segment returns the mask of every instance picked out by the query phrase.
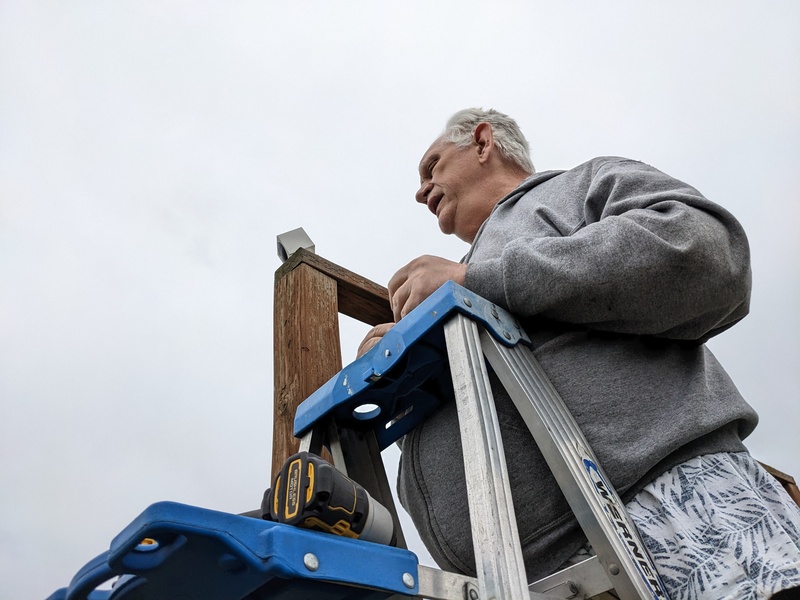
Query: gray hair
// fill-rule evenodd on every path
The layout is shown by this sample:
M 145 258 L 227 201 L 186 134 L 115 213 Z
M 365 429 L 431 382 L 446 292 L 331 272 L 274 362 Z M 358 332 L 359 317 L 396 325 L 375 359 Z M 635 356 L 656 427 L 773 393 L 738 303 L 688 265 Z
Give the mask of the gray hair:
M 485 110 L 481 108 L 462 109 L 450 117 L 448 121 L 441 139 L 454 144 L 459 147 L 466 147 L 471 144 L 473 135 L 478 125 L 484 122 L 489 123 L 493 131 L 494 142 L 500 151 L 501 155 L 529 174 L 536 173 L 530 157 L 530 152 L 528 143 L 516 122 L 508 116 L 493 109 Z

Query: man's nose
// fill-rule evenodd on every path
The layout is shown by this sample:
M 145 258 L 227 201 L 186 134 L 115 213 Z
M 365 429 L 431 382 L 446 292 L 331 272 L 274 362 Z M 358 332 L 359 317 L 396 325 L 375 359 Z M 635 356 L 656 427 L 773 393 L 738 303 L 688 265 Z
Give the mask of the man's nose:
M 418 203 L 427 204 L 427 197 L 431 190 L 434 184 L 428 182 L 422 185 L 416 194 L 416 200 Z

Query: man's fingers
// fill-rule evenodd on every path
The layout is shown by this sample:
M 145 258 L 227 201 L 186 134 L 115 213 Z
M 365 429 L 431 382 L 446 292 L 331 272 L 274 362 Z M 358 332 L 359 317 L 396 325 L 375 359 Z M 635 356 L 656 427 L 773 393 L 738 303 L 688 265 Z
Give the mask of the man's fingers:
M 387 287 L 389 293 L 390 299 L 394 296 L 396 292 L 407 280 L 407 273 L 409 265 L 407 265 L 395 273 L 389 281 Z
M 378 343 L 394 324 L 395 323 L 384 323 L 371 328 L 359 346 L 357 352 L 356 359 L 367 352 Z
M 381 338 L 380 337 L 374 338 L 363 341 L 359 347 L 357 351 L 356 358 L 360 357 L 366 353 L 379 342 Z
M 398 321 L 404 317 L 420 304 L 430 294 L 422 290 L 410 280 L 400 287 L 392 298 L 392 309 L 395 320 Z
M 412 289 L 409 294 L 405 299 L 402 306 L 398 307 L 399 309 L 400 318 L 404 318 L 408 314 L 422 302 L 427 296 L 420 296 L 416 291 Z
M 388 287 L 393 316 L 397 322 L 410 312 L 447 280 L 451 280 L 463 285 L 466 271 L 466 265 L 438 257 L 425 255 L 413 260 L 395 274 L 390 281 Z
M 372 328 L 366 337 L 381 337 L 387 333 L 394 325 L 394 323 L 382 323 Z
M 409 311 L 404 311 L 404 307 L 406 306 L 411 289 L 410 282 L 406 281 L 402 286 L 400 286 L 390 298 L 393 315 L 396 323 Z
M 404 301 L 404 296 L 400 291 L 403 286 L 407 284 L 407 265 L 395 273 L 390 280 L 387 286 L 389 294 L 390 306 L 396 323 L 400 318 L 400 310 Z

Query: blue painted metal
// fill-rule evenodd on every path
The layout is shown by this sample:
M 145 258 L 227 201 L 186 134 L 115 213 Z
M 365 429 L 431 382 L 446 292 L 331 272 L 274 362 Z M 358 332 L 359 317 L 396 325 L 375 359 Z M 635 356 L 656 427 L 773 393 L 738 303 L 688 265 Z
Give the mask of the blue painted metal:
M 453 393 L 442 326 L 456 312 L 464 314 L 484 325 L 490 333 L 505 345 L 512 346 L 520 342 L 530 343 L 527 335 L 510 313 L 451 281 L 447 282 L 392 328 L 375 347 L 343 369 L 301 404 L 296 412 L 294 432 L 299 438 L 324 417 L 334 416 L 338 425 L 356 429 L 374 429 L 381 450 L 407 433 L 445 401 L 452 399 Z
M 419 586 L 408 588 L 403 582 L 403 574 L 408 573 L 418 582 L 417 557 L 410 551 L 254 519 L 171 502 L 160 502 L 149 507 L 113 540 L 109 550 L 86 565 L 74 578 L 69 587 L 56 592 L 47 600 L 228 600 L 295 599 L 378 600 L 395 594 L 416 595 Z M 317 558 L 318 568 L 312 572 L 303 562 L 309 552 Z M 98 586 L 116 576 L 121 576 L 112 589 L 96 590 Z M 146 538 L 156 543 L 142 544 Z

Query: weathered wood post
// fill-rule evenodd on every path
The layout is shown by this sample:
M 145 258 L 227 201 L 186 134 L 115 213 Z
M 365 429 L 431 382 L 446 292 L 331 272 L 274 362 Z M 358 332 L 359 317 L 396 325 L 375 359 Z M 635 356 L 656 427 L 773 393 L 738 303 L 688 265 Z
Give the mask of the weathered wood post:
M 296 252 L 276 271 L 274 306 L 274 397 L 272 479 L 276 476 L 286 458 L 298 450 L 300 441 L 293 437 L 293 424 L 296 407 L 342 368 L 339 334 L 338 314 L 342 313 L 369 325 L 393 321 L 386 288 L 303 249 Z

